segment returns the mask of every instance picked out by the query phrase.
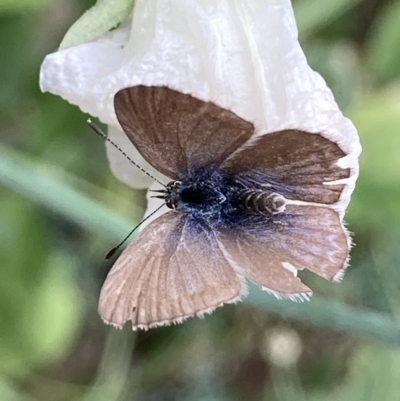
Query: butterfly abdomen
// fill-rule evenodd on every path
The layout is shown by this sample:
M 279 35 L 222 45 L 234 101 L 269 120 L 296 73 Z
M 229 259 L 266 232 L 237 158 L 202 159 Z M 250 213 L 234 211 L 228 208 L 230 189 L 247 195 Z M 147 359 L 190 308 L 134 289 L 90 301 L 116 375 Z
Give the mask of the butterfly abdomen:
M 237 202 L 240 208 L 252 213 L 261 214 L 275 214 L 284 211 L 286 204 L 285 198 L 283 196 L 273 192 L 253 189 L 244 189 L 237 192 Z

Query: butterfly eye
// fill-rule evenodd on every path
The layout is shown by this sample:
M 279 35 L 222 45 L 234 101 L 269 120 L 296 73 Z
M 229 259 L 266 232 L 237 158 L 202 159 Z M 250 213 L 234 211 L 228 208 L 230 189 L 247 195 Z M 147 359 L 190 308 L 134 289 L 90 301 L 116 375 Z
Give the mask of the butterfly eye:
M 166 199 L 165 203 L 167 207 L 171 209 L 175 209 L 175 205 L 172 200 L 171 198 L 167 199 Z
M 177 189 L 181 186 L 182 182 L 180 181 L 172 181 L 167 184 L 167 188 L 172 189 L 170 190 Z

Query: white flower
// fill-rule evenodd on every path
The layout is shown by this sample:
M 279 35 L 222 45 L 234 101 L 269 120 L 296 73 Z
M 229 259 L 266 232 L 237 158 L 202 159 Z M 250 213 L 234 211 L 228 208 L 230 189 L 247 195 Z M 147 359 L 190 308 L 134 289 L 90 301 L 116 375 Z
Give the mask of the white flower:
M 321 132 L 328 138 L 336 141 L 349 155 L 342 164 L 352 168 L 352 175 L 337 207 L 343 216 L 358 174 L 358 158 L 360 147 L 355 127 L 340 111 L 329 88 L 319 74 L 310 69 L 298 41 L 296 25 L 290 0 L 137 0 L 132 16 L 126 18 L 117 29 L 103 34 L 93 41 L 64 49 L 47 56 L 42 65 L 40 83 L 42 90 L 57 94 L 109 125 L 108 135 L 136 161 L 154 174 L 153 169 L 141 158 L 125 135 L 121 132 L 113 108 L 113 96 L 119 89 L 139 84 L 167 86 L 205 100 L 211 100 L 221 106 L 231 110 L 244 119 L 254 123 L 259 134 L 287 128 L 297 128 L 312 132 Z M 116 176 L 133 187 L 148 187 L 152 182 L 111 147 L 106 146 L 112 170 Z M 160 177 L 167 183 L 168 178 Z

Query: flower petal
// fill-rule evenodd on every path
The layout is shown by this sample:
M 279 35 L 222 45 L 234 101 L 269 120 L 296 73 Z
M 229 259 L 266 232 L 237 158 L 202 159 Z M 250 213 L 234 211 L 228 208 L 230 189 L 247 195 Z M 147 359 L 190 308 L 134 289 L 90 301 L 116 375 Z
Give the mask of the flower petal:
M 41 69 L 41 89 L 56 93 L 112 126 L 118 127 L 113 108 L 113 96 L 119 89 L 139 84 L 152 85 L 164 85 L 207 101 L 211 100 L 220 106 L 230 109 L 241 117 L 255 124 L 258 134 L 293 128 L 313 132 L 321 132 L 323 136 L 337 143 L 349 155 L 341 160 L 341 166 L 351 168 L 351 175 L 336 208 L 342 216 L 349 201 L 358 173 L 358 156 L 361 150 L 355 127 L 340 111 L 329 88 L 319 74 L 312 71 L 298 42 L 296 25 L 290 0 L 246 0 L 224 0 L 188 2 L 181 0 L 137 0 L 131 26 L 128 20 L 119 28 L 90 43 L 84 44 L 48 55 Z M 122 178 L 126 173 L 114 166 L 113 171 Z M 131 147 L 125 151 L 131 153 Z

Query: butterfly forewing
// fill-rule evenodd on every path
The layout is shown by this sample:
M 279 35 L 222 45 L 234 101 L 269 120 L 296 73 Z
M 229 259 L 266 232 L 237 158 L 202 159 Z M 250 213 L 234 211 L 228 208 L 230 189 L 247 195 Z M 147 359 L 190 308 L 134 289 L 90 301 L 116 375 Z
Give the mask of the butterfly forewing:
M 121 327 L 128 321 L 132 321 L 133 328 L 147 328 L 181 321 L 191 316 L 204 314 L 213 310 L 224 303 L 229 303 L 239 299 L 243 291 L 243 279 L 229 264 L 219 249 L 213 231 L 192 221 L 185 216 L 174 212 L 169 212 L 158 218 L 142 231 L 136 240 L 126 248 L 111 270 L 101 291 L 99 306 L 99 313 L 105 322 Z
M 338 145 L 319 134 L 315 134 L 298 130 L 285 130 L 264 135 L 255 141 L 251 146 L 242 148 L 223 164 L 222 169 L 234 175 L 247 186 L 262 188 L 265 184 L 270 185 L 269 189 L 279 193 L 288 199 L 325 204 L 333 204 L 339 200 L 344 184 L 340 183 L 328 185 L 329 183 L 348 178 L 351 170 L 339 167 L 337 161 L 346 155 Z
M 174 179 L 184 179 L 190 170 L 206 167 L 218 167 L 222 162 L 252 136 L 254 130 L 254 126 L 233 113 L 210 102 L 205 102 L 183 93 L 164 87 L 148 87 L 140 85 L 120 90 L 115 96 L 114 103 L 117 117 L 124 131 L 141 154 L 152 166 L 165 175 Z

